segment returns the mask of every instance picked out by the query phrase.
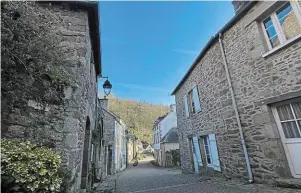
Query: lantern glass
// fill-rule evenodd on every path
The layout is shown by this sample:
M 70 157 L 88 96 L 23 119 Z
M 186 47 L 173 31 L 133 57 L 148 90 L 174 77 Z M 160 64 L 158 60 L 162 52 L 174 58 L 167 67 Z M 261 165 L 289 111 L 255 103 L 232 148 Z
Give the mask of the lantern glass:
M 103 87 L 105 95 L 109 95 L 111 91 L 112 87 L 112 86 L 109 80 L 106 80 L 103 85 Z

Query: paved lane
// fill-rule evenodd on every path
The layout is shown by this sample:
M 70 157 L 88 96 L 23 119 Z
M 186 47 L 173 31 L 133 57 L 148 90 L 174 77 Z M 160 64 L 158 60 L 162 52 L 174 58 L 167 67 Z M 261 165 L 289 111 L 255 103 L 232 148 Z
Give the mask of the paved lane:
M 244 185 L 241 183 L 237 183 L 233 181 L 228 182 L 224 180 L 220 181 L 208 180 L 210 181 L 201 181 L 196 175 L 186 174 L 182 174 L 180 170 L 171 169 L 158 167 L 154 166 L 150 163 L 150 159 L 142 161 L 139 161 L 139 165 L 135 167 L 131 166 L 124 171 L 120 173 L 117 179 L 116 184 L 116 192 L 119 193 L 301 193 L 301 191 L 299 190 L 276 188 L 263 185 L 254 184 Z

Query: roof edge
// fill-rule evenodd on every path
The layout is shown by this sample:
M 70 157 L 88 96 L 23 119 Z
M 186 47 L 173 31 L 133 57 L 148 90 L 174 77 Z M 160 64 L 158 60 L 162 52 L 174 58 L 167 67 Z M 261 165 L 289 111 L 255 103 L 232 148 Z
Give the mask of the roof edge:
M 178 90 L 180 87 L 188 77 L 192 71 L 197 65 L 198 63 L 203 57 L 209 49 L 217 39 L 220 33 L 224 33 L 226 31 L 230 28 L 245 15 L 247 11 L 252 8 L 254 4 L 258 2 L 259 1 L 251 1 L 238 13 L 223 27 L 213 36 L 210 39 L 201 51 L 184 76 L 180 81 L 176 87 L 172 92 L 171 95 L 175 95 L 175 94 Z

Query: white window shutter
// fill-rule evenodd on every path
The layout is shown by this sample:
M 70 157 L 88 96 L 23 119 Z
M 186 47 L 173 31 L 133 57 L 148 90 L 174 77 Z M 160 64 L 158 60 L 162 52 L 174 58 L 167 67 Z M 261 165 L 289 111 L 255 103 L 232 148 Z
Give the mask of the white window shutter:
M 221 172 L 220 162 L 219 159 L 217 146 L 216 141 L 215 134 L 209 134 L 209 140 L 210 148 L 212 156 L 212 163 L 214 170 Z
M 203 166 L 202 161 L 202 159 L 200 149 L 198 138 L 199 137 L 193 137 L 193 144 L 195 148 L 197 161 L 199 166 Z

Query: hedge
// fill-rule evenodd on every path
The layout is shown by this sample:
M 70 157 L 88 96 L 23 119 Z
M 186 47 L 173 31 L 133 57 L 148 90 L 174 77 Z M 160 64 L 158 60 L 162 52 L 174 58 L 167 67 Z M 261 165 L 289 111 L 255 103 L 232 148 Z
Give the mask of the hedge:
M 21 142 L 2 139 L 1 142 L 1 192 L 21 192 L 25 193 L 30 192 L 40 192 L 46 193 L 59 192 L 62 179 L 60 176 L 61 159 L 59 155 L 54 153 L 50 150 L 36 145 L 30 142 Z

